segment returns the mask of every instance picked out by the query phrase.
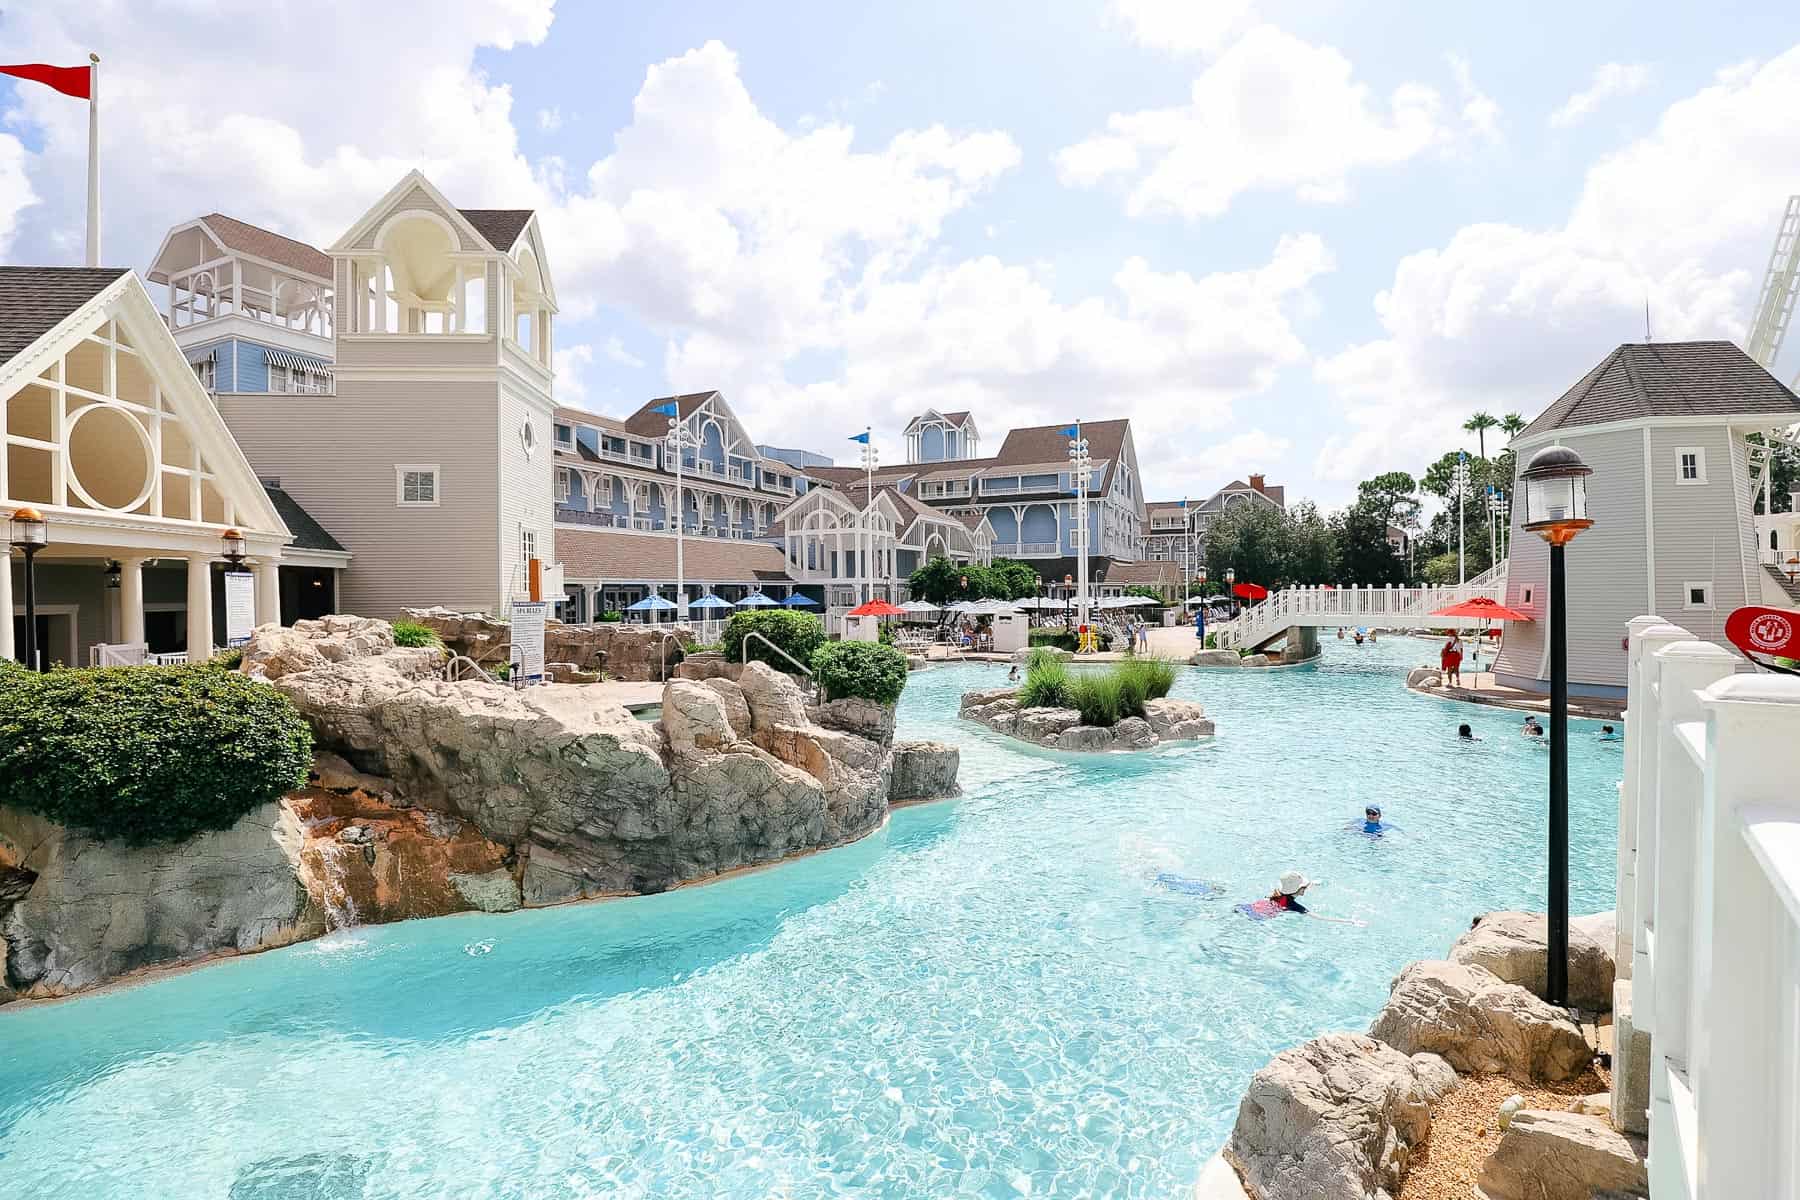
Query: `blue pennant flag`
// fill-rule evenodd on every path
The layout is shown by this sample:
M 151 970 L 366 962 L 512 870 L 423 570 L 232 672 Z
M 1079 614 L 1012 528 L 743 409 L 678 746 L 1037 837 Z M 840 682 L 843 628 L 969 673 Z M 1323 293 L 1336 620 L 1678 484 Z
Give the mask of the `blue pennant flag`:
M 1079 437 L 1079 429 L 1077 425 L 1072 425 L 1060 431 L 1063 436 L 1073 439 Z
M 651 411 L 655 413 L 665 415 L 673 418 L 678 415 L 678 410 L 675 402 L 670 402 L 654 407 Z
M 850 436 L 849 440 L 867 445 L 870 441 L 870 434 L 866 430 L 865 432 Z

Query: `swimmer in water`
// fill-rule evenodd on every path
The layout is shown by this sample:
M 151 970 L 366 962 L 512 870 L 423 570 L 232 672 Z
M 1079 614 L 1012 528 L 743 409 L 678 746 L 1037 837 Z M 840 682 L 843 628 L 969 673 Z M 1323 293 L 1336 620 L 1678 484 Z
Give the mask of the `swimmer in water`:
M 1622 734 L 1618 733 L 1613 725 L 1607 724 L 1602 726 L 1599 736 L 1599 740 L 1604 741 L 1623 741 Z
M 1459 740 L 1472 742 L 1482 740 L 1473 734 L 1471 726 L 1465 723 L 1458 726 L 1458 736 Z
M 1543 728 L 1534 715 L 1527 715 L 1521 729 L 1521 735 L 1530 738 L 1538 738 L 1544 735 Z
M 1295 913 L 1331 923 L 1360 926 L 1362 922 L 1350 919 L 1328 917 L 1312 912 L 1301 902 L 1301 898 L 1313 882 L 1301 872 L 1292 869 L 1281 876 L 1275 889 L 1267 899 L 1280 911 Z

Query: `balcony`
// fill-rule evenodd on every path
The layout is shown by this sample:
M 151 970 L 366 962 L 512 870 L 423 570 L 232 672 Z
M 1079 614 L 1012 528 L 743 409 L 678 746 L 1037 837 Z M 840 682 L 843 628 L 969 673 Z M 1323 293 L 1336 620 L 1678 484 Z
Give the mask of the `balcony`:
M 991 548 L 993 554 L 1002 557 L 1022 558 L 1035 557 L 1058 557 L 1061 552 L 1059 544 L 1055 542 L 1022 542 L 1008 543 L 996 542 Z

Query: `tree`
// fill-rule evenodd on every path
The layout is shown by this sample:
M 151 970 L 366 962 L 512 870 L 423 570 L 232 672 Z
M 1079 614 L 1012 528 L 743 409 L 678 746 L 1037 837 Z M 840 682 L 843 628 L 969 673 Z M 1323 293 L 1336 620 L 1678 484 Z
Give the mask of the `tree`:
M 1397 555 L 1387 537 L 1389 522 L 1378 502 L 1359 500 L 1333 518 L 1332 527 L 1336 542 L 1338 574 L 1342 582 L 1361 585 L 1380 585 L 1405 583 L 1405 561 Z
M 994 598 L 1010 600 L 1022 599 L 1034 596 L 1039 592 L 1040 580 L 1037 570 L 1028 564 L 1017 560 L 1000 558 L 994 559 L 989 569 L 996 589 Z
M 1785 511 L 1788 506 L 1787 496 L 1800 488 L 1800 452 L 1785 444 L 1777 443 L 1771 453 L 1768 468 L 1767 505 L 1765 505 L 1764 488 L 1759 486 L 1753 502 L 1754 515 L 1764 515 L 1771 511 Z M 1763 445 L 1764 437 L 1760 434 L 1750 434 L 1746 440 L 1755 445 Z
M 1204 555 L 1210 577 L 1222 582 L 1227 569 L 1235 570 L 1237 581 L 1271 584 L 1278 578 L 1284 563 L 1285 533 L 1283 514 L 1272 506 L 1253 502 L 1227 506 L 1208 526 Z
M 1458 497 L 1458 490 L 1455 485 L 1455 469 L 1466 452 L 1453 450 L 1446 453 L 1428 467 L 1420 482 L 1422 489 L 1453 504 Z M 1469 476 L 1468 489 L 1462 497 L 1470 503 L 1486 484 L 1491 465 L 1484 459 L 1468 460 Z
M 1516 438 L 1527 426 L 1527 422 L 1519 413 L 1507 413 L 1500 421 L 1500 427 L 1509 439 Z
M 1335 579 L 1338 556 L 1337 539 L 1331 527 L 1311 501 L 1301 501 L 1287 509 L 1285 517 L 1286 542 L 1282 575 L 1289 583 L 1312 584 L 1329 582 Z
M 1487 457 L 1485 453 L 1485 432 L 1500 425 L 1500 421 L 1484 411 L 1477 411 L 1469 417 L 1462 427 L 1465 431 L 1477 433 L 1478 439 L 1478 455 L 1484 462 Z
M 909 578 L 909 587 L 912 595 L 937 605 L 941 605 L 957 599 L 974 598 L 967 596 L 962 585 L 962 569 L 940 555 L 931 559 L 913 572 Z

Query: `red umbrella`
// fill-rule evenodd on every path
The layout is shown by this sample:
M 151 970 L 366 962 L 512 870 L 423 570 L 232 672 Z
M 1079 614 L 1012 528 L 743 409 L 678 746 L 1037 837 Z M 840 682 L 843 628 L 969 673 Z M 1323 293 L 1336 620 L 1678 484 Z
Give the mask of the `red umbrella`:
M 887 617 L 904 615 L 904 610 L 882 599 L 876 599 L 865 603 L 849 611 L 847 615 L 855 617 Z
M 1242 598 L 1252 600 L 1260 600 L 1266 598 L 1269 594 L 1266 587 L 1249 582 L 1234 583 L 1233 593 Z
M 1465 601 L 1456 603 L 1434 611 L 1431 615 L 1504 621 L 1511 620 L 1532 620 L 1530 616 L 1507 607 L 1487 597 L 1478 597 Z

